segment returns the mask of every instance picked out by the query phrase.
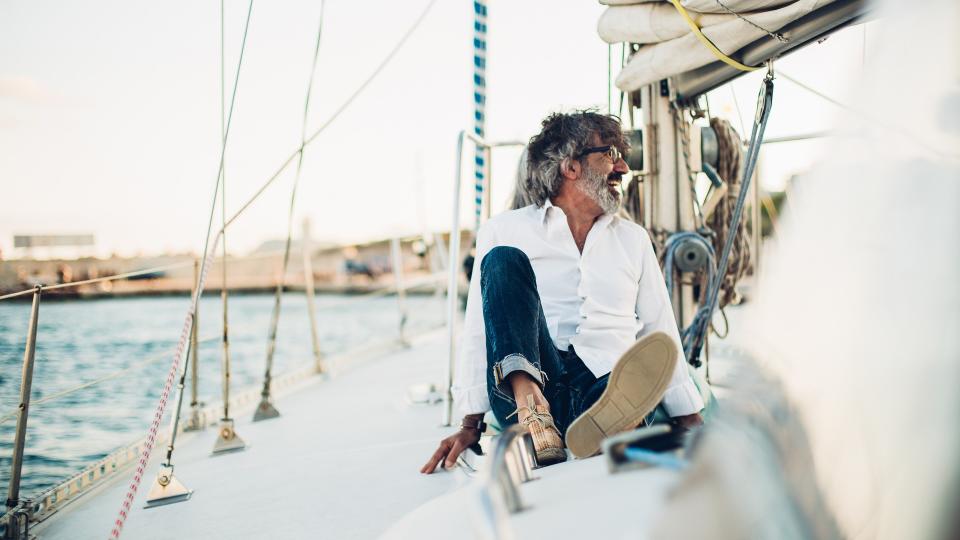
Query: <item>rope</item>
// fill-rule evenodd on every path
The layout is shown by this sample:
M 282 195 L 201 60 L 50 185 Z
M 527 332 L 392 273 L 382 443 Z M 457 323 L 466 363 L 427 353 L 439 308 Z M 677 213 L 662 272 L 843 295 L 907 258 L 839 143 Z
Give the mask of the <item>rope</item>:
M 176 263 L 140 270 L 85 280 L 52 285 L 41 285 L 41 290 L 46 291 L 73 287 L 77 286 L 117 280 L 144 275 L 167 270 L 180 268 L 192 265 L 192 262 L 185 262 L 181 263 Z M 0 301 L 30 294 L 36 292 L 36 287 L 31 288 L 0 296 Z
M 673 5 L 691 29 L 691 30 L 710 52 L 720 61 L 736 69 L 747 72 L 754 71 L 760 68 L 747 66 L 731 58 L 725 54 L 703 33 L 698 25 L 690 16 L 684 7 L 681 5 L 680 0 L 670 0 Z
M 233 116 L 235 102 L 252 12 L 253 0 L 250 0 L 248 8 L 226 126 L 224 130 L 216 183 L 209 215 L 200 275 L 190 308 L 185 318 L 181 336 L 150 427 L 140 459 L 111 533 L 111 537 L 115 539 L 119 538 L 152 451 L 161 419 L 181 360 L 184 348 L 192 327 L 198 303 L 203 291 L 206 277 L 218 243 L 223 235 L 224 229 L 219 230 L 211 243 L 210 235 L 216 208 L 217 198 L 224 171 L 225 152 Z
M 747 274 L 751 267 L 751 256 L 746 224 L 740 221 L 735 229 L 731 229 L 731 218 L 742 190 L 746 189 L 740 177 L 743 148 L 741 139 L 728 120 L 713 118 L 710 124 L 717 136 L 719 155 L 717 171 L 719 177 L 727 182 L 727 193 L 716 207 L 706 224 L 714 233 L 713 246 L 715 252 L 720 252 L 730 236 L 735 239 L 728 269 L 722 277 L 719 306 L 721 309 L 736 299 L 736 284 Z
M 299 150 L 295 176 L 290 200 L 287 224 L 287 233 L 283 257 L 282 270 L 277 285 L 270 324 L 263 392 L 263 396 L 269 396 L 270 383 L 277 331 L 281 309 L 281 301 L 286 279 L 289 263 L 293 230 L 293 221 L 297 190 L 301 176 L 309 108 L 322 34 L 323 22 L 324 1 L 321 6 L 314 54 L 311 67 L 311 73 L 306 94 L 302 121 L 301 138 L 301 145 Z
M 474 0 L 474 25 L 473 50 L 474 72 L 473 76 L 474 122 L 474 133 L 482 139 L 485 135 L 485 113 L 486 83 L 485 78 L 486 58 L 487 8 L 485 0 Z M 486 166 L 485 149 L 479 145 L 475 146 L 475 230 L 479 229 L 483 206 L 485 166 Z
M 703 212 L 696 191 L 696 175 L 692 170 L 690 164 L 690 125 L 684 121 L 682 113 L 680 109 L 671 105 L 671 109 L 675 120 L 675 125 L 678 132 L 681 143 L 681 147 L 691 198 L 694 208 L 694 214 L 695 228 L 700 229 L 703 225 Z
M 743 21 L 757 29 L 765 33 L 769 36 L 783 43 L 789 42 L 789 40 L 782 34 L 778 32 L 773 32 L 748 19 L 737 12 L 730 8 L 720 0 L 714 0 L 719 5 L 728 13 Z
M 758 97 L 757 110 L 752 130 L 738 197 L 730 221 L 729 230 L 738 230 L 749 187 L 772 106 L 773 88 L 773 74 L 771 65 Z M 705 310 L 699 310 L 689 330 L 692 334 L 693 343 L 687 361 L 697 368 L 700 364 L 699 357 L 717 302 L 723 280 L 728 270 L 728 265 L 735 240 L 738 235 L 730 233 L 725 240 L 718 265 L 717 272 L 708 289 Z
M 213 244 L 214 249 L 210 250 L 203 265 L 196 292 L 192 298 L 190 308 L 185 317 L 180 336 L 168 374 L 161 392 L 159 401 L 149 428 L 139 460 L 111 532 L 111 538 L 119 538 L 124 524 L 127 518 L 135 496 L 141 482 L 155 442 L 157 437 L 160 423 L 189 337 L 196 308 L 206 280 L 207 272 L 210 267 L 208 263 L 214 252 L 221 235 L 216 235 Z

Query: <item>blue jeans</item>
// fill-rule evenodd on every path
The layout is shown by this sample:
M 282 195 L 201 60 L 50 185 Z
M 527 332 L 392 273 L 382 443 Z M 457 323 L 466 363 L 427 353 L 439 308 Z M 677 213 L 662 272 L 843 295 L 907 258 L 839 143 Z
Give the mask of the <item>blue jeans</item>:
M 536 284 L 536 277 L 526 254 L 517 248 L 500 246 L 490 250 L 481 262 L 481 293 L 486 335 L 487 375 L 487 388 L 492 410 L 501 427 L 517 422 L 517 416 L 506 418 L 518 407 L 507 378 L 513 372 L 525 372 L 540 385 L 547 400 L 556 425 L 562 436 L 573 420 L 599 399 L 607 384 L 608 375 L 597 378 L 583 363 L 571 346 L 567 351 L 558 350 L 554 345 L 548 330 Z

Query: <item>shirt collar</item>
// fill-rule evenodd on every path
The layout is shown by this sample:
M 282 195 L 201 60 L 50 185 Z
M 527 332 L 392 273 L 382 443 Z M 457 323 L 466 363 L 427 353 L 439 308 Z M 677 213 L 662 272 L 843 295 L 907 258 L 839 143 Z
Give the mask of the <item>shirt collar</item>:
M 538 210 L 541 224 L 546 224 L 551 208 L 556 208 L 556 211 L 563 213 L 562 209 L 553 205 L 551 200 L 547 198 L 542 206 Z M 597 219 L 597 223 L 601 226 L 611 226 L 620 217 L 616 214 L 608 214 L 601 216 Z

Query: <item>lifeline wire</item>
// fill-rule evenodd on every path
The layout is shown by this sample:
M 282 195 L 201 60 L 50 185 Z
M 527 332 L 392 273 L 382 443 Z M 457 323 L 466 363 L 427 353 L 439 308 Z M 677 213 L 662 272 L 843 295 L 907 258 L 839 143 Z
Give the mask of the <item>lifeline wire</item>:
M 111 538 L 118 539 L 128 515 L 150 457 L 170 391 L 182 358 L 183 352 L 193 324 L 197 307 L 217 244 L 222 236 L 223 230 L 219 231 L 211 243 L 210 234 L 215 213 L 218 193 L 223 171 L 225 151 L 230 128 L 252 11 L 253 0 L 250 0 L 247 13 L 229 112 L 221 148 L 220 160 L 204 246 L 200 276 L 189 310 L 185 318 L 180 338 L 152 421 L 148 433 L 143 449 L 132 480 L 125 496 L 111 532 Z

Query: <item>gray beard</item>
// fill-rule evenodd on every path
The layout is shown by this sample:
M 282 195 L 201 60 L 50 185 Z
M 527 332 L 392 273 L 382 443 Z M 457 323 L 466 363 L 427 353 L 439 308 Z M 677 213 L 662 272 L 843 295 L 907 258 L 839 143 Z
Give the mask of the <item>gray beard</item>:
M 612 214 L 618 211 L 620 206 L 620 197 L 611 193 L 607 184 L 607 176 L 600 171 L 591 170 L 587 170 L 585 175 L 581 182 L 575 184 L 582 192 L 598 204 L 605 214 Z

